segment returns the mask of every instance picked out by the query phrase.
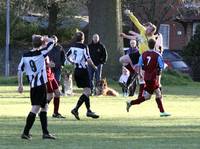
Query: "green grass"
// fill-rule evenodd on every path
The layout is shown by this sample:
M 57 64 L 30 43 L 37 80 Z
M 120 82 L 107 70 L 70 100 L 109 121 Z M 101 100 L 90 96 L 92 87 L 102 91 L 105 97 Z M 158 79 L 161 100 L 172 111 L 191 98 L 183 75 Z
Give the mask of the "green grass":
M 125 101 L 129 98 L 119 97 L 91 97 L 91 103 L 92 109 L 100 115 L 100 119 L 95 120 L 86 117 L 85 114 L 86 111 L 84 105 L 80 110 L 81 121 L 76 121 L 70 113 L 76 102 L 79 94 L 73 97 L 62 97 L 61 99 L 60 112 L 66 116 L 66 119 L 53 119 L 51 116 L 53 108 L 53 103 L 50 104 L 48 116 L 49 120 L 49 130 L 57 136 L 58 140 L 41 140 L 41 129 L 38 117 L 31 131 L 33 138 L 30 142 L 19 138 L 24 126 L 26 117 L 31 107 L 29 100 L 29 94 L 28 87 L 25 88 L 25 93 L 19 95 L 16 91 L 16 86 L 0 86 L 0 149 L 11 149 L 15 148 L 24 149 L 42 148 L 55 149 L 118 149 L 200 149 L 200 144 L 199 140 L 200 136 L 200 85 L 199 83 L 182 86 L 168 86 L 164 87 L 164 106 L 167 112 L 170 112 L 173 116 L 165 118 L 160 118 L 159 113 L 154 98 L 138 106 L 132 107 L 128 114 L 125 110 Z
M 171 86 L 178 85 L 187 85 L 193 82 L 190 76 L 181 73 L 173 70 L 165 70 L 164 72 L 163 70 L 162 77 L 162 84 L 169 85 L 173 85 Z M 1 81 L 0 85 L 17 85 L 17 76 L 13 76 L 6 78 L 2 76 L 0 76 L 0 83 Z M 116 83 L 118 80 L 118 78 L 113 80 L 113 79 L 106 78 L 108 79 L 106 80 L 110 83 L 108 84 L 116 84 Z M 65 69 L 64 67 L 64 71 L 71 71 L 71 70 L 70 66 L 67 65 Z M 22 77 L 24 77 L 23 80 L 24 80 L 24 84 L 28 85 L 27 79 L 25 75 Z M 113 78 L 117 78 L 115 77 L 117 76 L 113 77 Z
M 162 84 L 169 85 L 173 85 L 171 86 L 178 85 L 188 85 L 188 84 L 193 82 L 191 77 L 189 75 L 185 74 L 172 70 L 168 69 L 170 70 L 167 70 L 163 71 L 162 76 Z

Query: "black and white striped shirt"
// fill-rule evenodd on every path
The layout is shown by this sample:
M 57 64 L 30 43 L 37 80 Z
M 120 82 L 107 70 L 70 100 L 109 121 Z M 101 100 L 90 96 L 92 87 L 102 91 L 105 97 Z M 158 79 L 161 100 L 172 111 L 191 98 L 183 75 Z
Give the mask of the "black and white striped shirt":
M 70 47 L 70 48 L 66 54 L 66 55 L 72 62 L 76 64 L 76 68 L 82 68 L 86 69 L 87 67 L 87 59 L 91 58 L 90 57 L 89 51 L 87 46 L 81 43 L 75 43 L 74 45 Z
M 53 48 L 54 44 L 53 42 L 49 42 L 46 47 L 39 50 L 34 50 L 34 49 L 26 53 L 24 53 L 18 66 L 18 71 L 21 71 L 26 73 L 28 80 L 30 84 L 31 88 L 39 86 L 46 83 L 47 81 L 46 67 L 45 62 L 45 58 L 50 50 Z

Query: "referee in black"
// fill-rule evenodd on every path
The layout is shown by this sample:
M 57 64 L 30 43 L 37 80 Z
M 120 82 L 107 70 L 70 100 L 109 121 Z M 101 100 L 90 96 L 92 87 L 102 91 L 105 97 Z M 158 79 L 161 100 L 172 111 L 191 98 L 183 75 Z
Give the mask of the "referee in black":
M 95 118 L 99 118 L 99 115 L 98 115 L 91 111 L 90 106 L 90 99 L 89 97 L 91 93 L 89 76 L 87 66 L 88 68 L 88 64 L 90 65 L 96 70 L 97 68 L 92 61 L 90 57 L 88 47 L 84 44 L 83 44 L 85 39 L 84 34 L 84 33 L 79 31 L 79 32 L 76 33 L 75 38 L 76 42 L 71 46 L 66 55 L 67 58 L 69 62 L 75 65 L 74 77 L 78 88 L 82 88 L 84 89 L 82 94 L 79 99 L 75 107 L 71 112 L 75 117 L 78 120 L 80 120 L 78 110 L 84 102 L 87 109 L 87 111 L 86 116 L 89 117 Z
M 30 95 L 32 108 L 30 112 L 27 117 L 26 122 L 23 133 L 22 132 L 21 138 L 29 140 L 33 137 L 30 134 L 30 130 L 34 123 L 37 113 L 40 111 L 39 115 L 43 133 L 43 139 L 55 139 L 55 137 L 49 133 L 48 129 L 47 128 L 48 124 L 47 123 L 47 111 L 48 107 L 46 94 L 46 90 L 47 76 L 46 71 L 45 58 L 50 50 L 53 48 L 54 44 L 54 40 L 50 39 L 50 38 L 39 35 L 33 35 L 32 37 L 32 41 L 33 49 L 23 55 L 19 64 L 18 69 L 18 92 L 21 93 L 23 92 L 23 72 L 25 72 L 27 76 L 28 80 L 30 84 Z M 43 43 L 47 43 L 46 48 L 41 47 L 45 44 Z

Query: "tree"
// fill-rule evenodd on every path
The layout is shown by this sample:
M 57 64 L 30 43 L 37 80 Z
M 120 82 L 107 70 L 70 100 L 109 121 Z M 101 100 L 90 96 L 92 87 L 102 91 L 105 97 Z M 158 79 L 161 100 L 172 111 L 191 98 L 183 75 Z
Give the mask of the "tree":
M 87 0 L 11 0 L 10 4 L 12 13 L 10 13 L 14 15 L 11 22 L 11 28 L 15 28 L 14 27 L 20 16 L 22 16 L 26 15 L 30 13 L 40 13 L 43 15 L 48 17 L 48 33 L 51 34 L 55 34 L 56 32 L 56 30 L 59 25 L 59 21 L 65 19 L 66 16 L 71 16 L 77 14 L 77 13 L 79 10 L 79 8 L 83 6 Z M 6 9 L 5 1 L 1 1 L 0 3 L 0 7 L 2 11 Z
M 75 15 L 81 6 L 82 5 L 84 5 L 87 0 L 45 0 L 47 1 L 41 0 L 33 0 L 33 4 L 39 9 L 39 12 L 44 12 L 42 13 L 48 15 L 48 33 L 49 35 L 56 34 L 57 28 L 59 25 L 59 20 L 61 21 L 67 16 Z
M 70 30 L 70 33 L 67 33 L 64 29 L 58 30 L 56 29 L 61 25 L 63 21 L 71 19 L 70 17 L 76 15 L 79 10 L 79 8 L 84 6 L 84 2 L 88 0 L 34 0 L 10 0 L 11 16 L 10 14 L 11 20 L 11 44 L 14 38 L 14 36 L 18 36 L 19 35 L 17 30 L 25 29 L 24 34 L 26 34 L 29 30 L 26 29 L 28 24 L 27 24 L 21 20 L 22 17 L 26 15 L 35 14 L 42 14 L 43 18 L 48 18 L 48 28 L 46 29 L 42 29 L 42 31 L 38 28 L 38 24 L 30 24 L 28 25 L 33 26 L 33 30 L 39 30 L 36 33 L 39 31 L 45 34 L 50 34 L 48 35 L 57 34 L 64 34 L 64 36 L 70 36 L 73 29 Z M 1 35 L 4 35 L 5 35 L 5 10 L 6 8 L 5 1 L 0 1 L 0 10 L 1 14 L 0 19 L 0 25 L 1 29 L 0 31 Z M 5 43 L 5 36 L 0 36 L 0 41 L 1 45 Z M 29 35 L 28 33 L 26 37 L 30 36 Z M 76 25 L 75 23 L 74 26 Z
M 119 34 L 122 30 L 121 9 L 121 1 L 119 0 L 91 0 L 88 2 L 89 18 L 89 39 L 92 39 L 91 38 L 94 33 L 98 33 L 100 36 L 101 40 L 105 45 L 107 49 L 108 53 L 108 60 L 106 64 L 104 69 L 107 76 L 112 78 L 117 76 L 117 73 L 121 72 L 120 71 L 120 66 L 119 61 L 120 51 L 122 48 L 122 40 L 119 36 Z
M 27 12 L 32 10 L 31 4 L 30 1 L 32 0 L 10 0 L 10 29 L 11 39 L 15 33 L 16 26 L 18 25 L 19 17 L 22 16 L 27 13 Z M 6 1 L 1 1 L 0 4 L 0 15 L 0 33 L 1 35 L 5 35 L 6 26 L 5 24 L 6 18 L 5 20 L 6 12 Z M 0 38 L 0 45 L 3 45 L 5 42 L 5 38 L 6 37 L 2 36 Z M 11 40 L 12 42 L 12 39 Z
M 184 58 L 190 66 L 192 70 L 192 75 L 194 80 L 196 81 L 200 81 L 200 68 L 198 64 L 200 63 L 200 43 L 199 45 L 200 41 L 200 25 L 198 25 L 196 29 L 196 32 L 195 33 L 188 44 L 183 50 L 183 54 Z
M 123 9 L 127 9 L 127 8 L 133 11 L 135 15 L 141 17 L 138 19 L 140 19 L 144 22 L 151 22 L 156 25 L 159 30 L 159 28 L 160 24 L 176 18 L 176 16 L 182 16 L 187 9 L 186 10 L 185 5 L 191 6 L 195 6 L 194 5 L 196 1 L 194 0 L 130 0 L 122 0 L 123 2 Z M 191 10 L 194 11 L 198 9 L 197 7 L 190 7 Z M 172 11 L 177 13 L 174 14 L 171 14 Z

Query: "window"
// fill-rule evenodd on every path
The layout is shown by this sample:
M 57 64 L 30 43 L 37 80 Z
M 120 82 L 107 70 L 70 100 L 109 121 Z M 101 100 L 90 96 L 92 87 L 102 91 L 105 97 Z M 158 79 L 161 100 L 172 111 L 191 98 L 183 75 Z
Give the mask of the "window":
M 163 48 L 165 49 L 169 49 L 169 34 L 170 26 L 167 24 L 161 24 L 159 29 L 159 33 L 161 33 L 163 37 Z
M 200 23 L 193 23 L 193 36 L 195 33 L 197 25 L 200 25 Z

